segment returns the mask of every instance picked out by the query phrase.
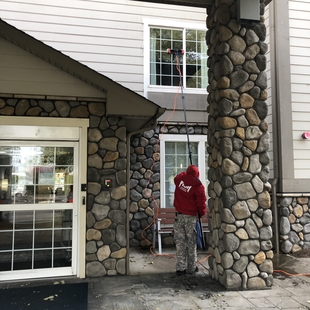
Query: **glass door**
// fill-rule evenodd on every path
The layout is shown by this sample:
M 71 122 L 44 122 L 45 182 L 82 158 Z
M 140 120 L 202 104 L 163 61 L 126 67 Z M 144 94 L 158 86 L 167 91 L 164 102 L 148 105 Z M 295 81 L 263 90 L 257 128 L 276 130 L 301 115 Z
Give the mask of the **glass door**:
M 75 258 L 73 254 L 76 250 L 76 224 L 74 214 L 76 207 L 75 195 L 77 180 L 75 165 L 77 164 L 77 144 L 73 142 L 21 142 L 9 145 L 4 142 L 0 142 L 0 278 L 7 273 L 13 274 L 23 272 L 27 278 L 27 274 L 35 271 L 38 276 L 46 274 L 50 276 L 63 275 L 71 275 L 75 273 Z
M 161 167 L 161 207 L 173 207 L 175 187 L 174 182 L 174 177 L 181 172 L 186 170 L 190 163 L 187 136 L 183 135 L 167 135 L 162 135 L 160 146 L 161 159 L 160 163 Z M 207 140 L 206 142 L 207 137 L 202 135 L 192 135 L 190 138 L 190 143 L 192 159 L 192 164 L 196 165 L 200 172 L 200 180 L 205 186 L 206 192 L 209 181 L 208 180 L 208 171 Z

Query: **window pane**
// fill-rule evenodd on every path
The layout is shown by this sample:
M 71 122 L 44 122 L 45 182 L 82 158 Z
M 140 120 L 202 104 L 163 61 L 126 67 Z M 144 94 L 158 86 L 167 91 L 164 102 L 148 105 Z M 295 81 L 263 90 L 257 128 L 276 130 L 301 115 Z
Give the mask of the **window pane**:
M 35 227 L 36 229 L 41 228 L 52 228 L 53 226 L 53 211 L 51 210 L 43 210 L 41 211 L 35 211 Z
M 57 147 L 56 150 L 56 165 L 73 165 L 73 148 L 71 147 Z
M 161 37 L 167 39 L 171 40 L 172 34 L 173 33 L 175 32 L 169 29 L 162 29 L 161 32 Z M 175 37 L 175 34 L 174 35 Z
M 2 211 L 4 212 L 0 212 L 0 231 L 3 230 L 9 230 L 13 229 L 13 219 L 14 213 L 11 211 Z
M 7 250 L 11 250 L 12 248 L 12 241 L 13 233 L 12 231 L 10 232 L 0 232 L 0 251 Z M 1 251 L 0 253 L 0 258 L 1 256 Z M 1 261 L 1 257 L 0 259 Z
M 33 211 L 16 211 L 15 214 L 15 228 L 18 229 L 32 229 L 33 227 Z
M 185 82 L 181 81 L 184 87 L 193 88 L 202 88 L 206 89 L 207 85 L 207 47 L 205 37 L 207 31 L 188 29 L 185 30 L 185 35 L 186 41 L 183 43 L 183 30 L 175 29 L 170 29 L 150 28 L 150 85 L 173 86 L 180 86 L 180 78 L 179 73 L 176 69 L 176 60 L 175 56 L 171 54 L 167 54 L 167 49 L 180 50 L 185 50 L 186 52 L 184 56 L 178 57 L 181 74 L 183 75 L 183 62 L 186 66 L 186 72 Z M 170 66 L 174 67 L 172 70 Z
M 52 250 L 35 250 L 34 253 L 34 269 L 41 268 L 49 268 L 53 267 L 52 264 Z
M 207 88 L 207 53 L 206 48 L 207 48 L 205 40 L 205 31 L 186 30 L 186 88 Z
M 168 154 L 173 154 L 174 156 L 175 152 L 175 143 L 173 142 L 166 142 L 165 145 L 165 152 L 166 156 Z
M 55 267 L 55 264 L 60 267 L 71 265 L 72 240 L 72 210 L 37 210 L 33 211 L 23 211 L 1 212 L 0 215 L 3 218 L 7 218 L 4 225 L 0 220 L 0 270 L 16 270 L 38 268 L 48 268 Z M 52 266 L 53 256 L 54 254 L 54 266 Z M 13 266 L 12 263 L 12 256 L 13 258 Z M 60 260 L 60 253 L 62 257 Z M 10 223 L 8 226 L 6 223 Z
M 15 235 L 14 244 L 14 249 L 31 249 L 33 244 L 33 231 L 28 231 L 22 230 L 24 231 L 16 231 L 14 237 Z
M 188 148 L 188 142 L 165 142 L 165 174 L 164 178 L 165 182 L 165 207 L 173 207 L 174 192 L 175 188 L 174 182 L 174 178 L 177 174 L 182 172 L 186 170 L 186 169 L 190 164 Z M 192 160 L 193 164 L 198 165 L 198 144 L 198 142 L 191 143 Z
M 1 252 L 0 259 L 0 271 L 10 271 L 12 268 L 12 252 L 10 251 L 6 251 L 8 252 Z
M 174 58 L 173 55 L 167 53 L 167 49 L 183 49 L 183 39 L 182 41 L 183 31 L 179 30 L 152 28 L 150 31 L 150 85 L 175 86 L 179 86 L 179 80 L 175 79 L 180 75 L 175 68 Z
M 52 230 L 37 230 L 35 231 L 34 242 L 34 248 L 50 248 L 52 245 Z
M 13 265 L 13 270 L 20 270 L 31 269 L 32 267 L 32 251 L 16 251 L 14 252 Z
M 55 203 L 53 202 L 64 203 L 68 201 L 67 197 L 73 184 L 74 168 L 73 155 L 74 147 L 18 147 L 14 146 L 8 147 L 0 146 L 0 204 L 14 204 Z M 55 198 L 56 190 L 58 195 Z
M 185 142 L 180 142 L 176 143 L 176 150 L 177 154 L 186 154 L 187 148 L 187 143 Z

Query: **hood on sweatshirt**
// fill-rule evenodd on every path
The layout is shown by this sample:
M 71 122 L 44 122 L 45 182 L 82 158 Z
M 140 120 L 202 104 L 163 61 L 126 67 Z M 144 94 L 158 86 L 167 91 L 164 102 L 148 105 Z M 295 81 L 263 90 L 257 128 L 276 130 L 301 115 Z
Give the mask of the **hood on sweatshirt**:
M 198 168 L 194 165 L 190 165 L 187 169 L 186 171 L 187 173 L 192 175 L 193 176 L 197 178 L 199 178 L 199 172 Z

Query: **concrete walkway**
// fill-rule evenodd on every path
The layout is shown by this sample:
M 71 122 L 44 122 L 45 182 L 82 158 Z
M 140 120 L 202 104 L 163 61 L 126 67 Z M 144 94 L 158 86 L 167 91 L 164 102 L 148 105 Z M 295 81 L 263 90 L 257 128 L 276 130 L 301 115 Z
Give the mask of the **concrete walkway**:
M 198 256 L 199 264 L 199 272 L 194 275 L 175 276 L 175 257 L 171 256 L 155 256 L 146 251 L 131 252 L 130 259 L 130 265 L 131 275 L 121 276 L 108 276 L 101 278 L 86 279 L 82 280 L 70 278 L 19 282 L 0 283 L 0 288 L 23 286 L 49 285 L 62 280 L 67 283 L 89 282 L 88 297 L 88 310 L 97 310 L 101 309 L 112 310 L 190 310 L 210 309 L 243 310 L 286 309 L 291 310 L 310 309 L 310 276 L 292 276 L 279 272 L 274 272 L 274 284 L 271 289 L 252 291 L 243 290 L 235 291 L 228 291 L 216 281 L 212 280 L 208 273 L 208 266 L 205 253 L 201 252 Z M 293 274 L 304 273 L 310 273 L 310 258 L 297 258 L 287 255 L 279 255 L 274 257 L 274 270 L 282 270 Z
M 242 310 L 286 309 L 290 310 L 305 309 L 310 309 L 310 276 L 290 276 L 280 272 L 274 272 L 274 284 L 271 289 L 252 291 L 228 291 L 216 281 L 212 280 L 208 273 L 208 265 L 203 252 L 198 254 L 199 272 L 194 275 L 175 276 L 175 258 L 171 256 L 153 256 L 147 252 L 131 252 L 131 275 L 96 279 L 92 279 L 89 283 L 89 293 L 88 310 L 97 310 L 101 309 L 118 310 L 189 310 L 211 309 Z M 290 273 L 301 273 L 310 272 L 310 258 L 295 258 L 285 255 L 275 256 L 274 263 L 275 270 L 285 270 Z

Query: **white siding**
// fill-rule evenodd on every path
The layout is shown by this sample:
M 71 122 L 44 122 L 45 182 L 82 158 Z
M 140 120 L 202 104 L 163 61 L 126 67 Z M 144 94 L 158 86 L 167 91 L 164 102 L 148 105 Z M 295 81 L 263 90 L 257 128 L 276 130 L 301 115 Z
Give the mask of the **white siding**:
M 206 14 L 206 9 L 148 3 L 126 0 L 109 0 L 105 1 L 99 0 L 51 0 L 0 0 L 1 18 L 7 22 L 80 62 L 121 84 L 143 95 L 144 70 L 143 65 L 144 48 L 143 35 L 143 18 L 161 19 L 168 21 L 205 24 Z
M 36 94 L 37 95 L 60 96 L 98 98 L 106 98 L 106 95 L 101 91 L 72 76 L 58 68 L 35 56 L 21 48 L 1 38 L 0 39 L 0 93 L 8 93 L 28 95 Z
M 292 111 L 293 133 L 294 163 L 294 168 L 295 178 L 300 179 L 310 179 L 310 140 L 304 140 L 302 137 L 302 133 L 310 130 L 310 38 L 310 0 L 289 0 L 289 15 L 290 37 L 290 56 L 291 69 Z

